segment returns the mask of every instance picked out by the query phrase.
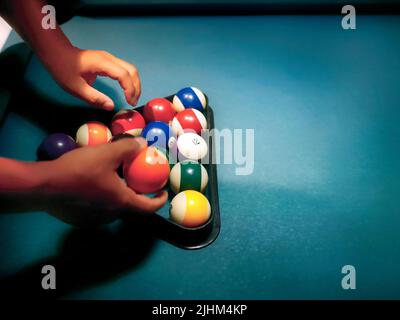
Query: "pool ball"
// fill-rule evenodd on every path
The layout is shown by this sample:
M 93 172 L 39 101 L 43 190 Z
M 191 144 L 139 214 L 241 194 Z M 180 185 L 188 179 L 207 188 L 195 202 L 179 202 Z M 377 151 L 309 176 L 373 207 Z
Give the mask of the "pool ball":
M 211 207 L 209 202 L 207 198 L 201 193 L 197 191 L 191 190 L 187 190 L 179 193 L 172 199 L 170 209 L 170 216 L 171 220 L 182 226 L 190 228 L 194 228 L 199 227 L 203 225 L 209 220 L 211 213 Z
M 145 121 L 142 115 L 138 111 L 127 109 L 120 111 L 114 115 L 111 125 L 111 131 L 114 136 L 120 134 L 127 133 L 125 134 L 130 134 L 134 136 L 139 136 L 145 126 Z
M 185 160 L 195 160 L 197 161 L 202 159 L 206 156 L 208 151 L 208 147 L 206 141 L 200 136 L 194 133 L 188 132 L 189 133 L 184 133 L 178 137 L 176 145 L 177 145 L 178 154 L 178 158 L 180 161 Z
M 151 122 L 146 125 L 141 134 L 143 138 L 147 140 L 149 146 L 153 146 L 165 149 L 167 150 L 172 147 L 176 142 L 176 136 L 173 132 L 170 126 L 163 122 L 159 121 L 154 121 L 156 122 Z
M 194 132 L 200 135 L 202 130 L 207 128 L 207 122 L 205 116 L 201 112 L 197 110 L 192 108 L 188 108 L 181 112 L 176 115 L 173 120 L 171 124 L 172 128 L 177 135 L 180 135 L 185 132 Z
M 103 144 L 108 142 L 112 139 L 112 134 L 110 130 L 103 124 L 99 122 L 88 122 L 80 127 L 77 132 L 76 137 L 76 141 L 79 146 L 93 146 Z
M 65 153 L 77 148 L 77 145 L 73 138 L 65 134 L 61 133 L 55 133 L 46 137 L 40 145 L 37 151 L 37 155 L 39 160 L 53 160 L 58 158 Z
M 141 151 L 132 161 L 123 164 L 123 175 L 129 187 L 138 193 L 144 194 L 155 193 L 161 190 L 167 184 L 170 171 L 168 160 L 164 153 L 154 147 L 147 147 Z
M 146 122 L 162 121 L 168 124 L 172 121 L 176 113 L 172 104 L 170 101 L 164 98 L 156 98 L 151 100 L 144 106 L 143 111 L 143 115 Z
M 180 162 L 174 165 L 170 173 L 169 182 L 170 180 L 170 187 L 174 193 L 178 193 L 182 191 L 189 190 L 193 190 L 197 191 L 204 192 L 208 182 L 208 174 L 204 166 L 196 161 L 186 160 L 187 161 Z
M 178 91 L 173 98 L 173 104 L 176 111 L 179 112 L 183 111 L 184 109 L 191 108 L 196 109 L 202 112 L 204 111 L 207 105 L 207 101 L 205 96 L 203 92 L 198 89 L 194 87 L 187 87 Z

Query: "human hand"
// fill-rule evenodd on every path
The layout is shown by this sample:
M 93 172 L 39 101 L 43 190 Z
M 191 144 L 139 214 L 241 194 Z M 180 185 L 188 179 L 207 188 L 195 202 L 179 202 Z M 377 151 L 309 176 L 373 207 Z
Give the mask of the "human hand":
M 61 195 L 71 197 L 91 204 L 100 204 L 107 209 L 126 210 L 148 213 L 154 212 L 161 208 L 166 202 L 167 198 L 167 192 L 162 192 L 153 198 L 138 194 L 128 187 L 122 179 L 117 175 L 117 169 L 124 161 L 128 161 L 135 157 L 142 148 L 146 146 L 145 140 L 141 138 L 128 138 L 107 144 L 91 147 L 85 147 L 74 150 L 65 154 L 56 160 L 47 162 L 46 165 L 41 167 L 42 172 L 38 173 L 45 177 L 43 185 L 43 189 L 47 195 Z
M 54 78 L 60 86 L 73 95 L 83 100 L 92 105 L 103 109 L 110 110 L 114 109 L 114 103 L 111 98 L 92 87 L 93 84 L 98 76 L 106 76 L 118 81 L 124 92 L 125 98 L 128 104 L 132 105 L 136 105 L 141 93 L 141 85 L 138 72 L 135 66 L 114 56 L 106 51 L 88 50 L 82 50 L 71 46 L 64 50 L 62 63 L 57 55 L 50 55 L 42 58 L 45 64 Z

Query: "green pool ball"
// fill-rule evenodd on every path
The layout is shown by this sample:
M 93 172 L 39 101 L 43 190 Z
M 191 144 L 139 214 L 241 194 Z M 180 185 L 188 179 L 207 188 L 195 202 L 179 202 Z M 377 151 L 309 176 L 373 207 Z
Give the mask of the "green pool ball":
M 173 192 L 176 193 L 187 190 L 193 190 L 201 192 L 204 192 L 208 182 L 208 174 L 204 166 L 196 161 L 190 160 L 185 160 L 174 165 L 170 173 L 170 186 Z

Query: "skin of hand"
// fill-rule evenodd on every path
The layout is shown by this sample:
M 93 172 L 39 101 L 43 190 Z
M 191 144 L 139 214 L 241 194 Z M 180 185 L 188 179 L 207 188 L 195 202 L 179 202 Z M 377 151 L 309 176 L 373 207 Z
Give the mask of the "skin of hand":
M 73 95 L 85 101 L 94 106 L 108 110 L 114 109 L 114 102 L 107 96 L 92 87 L 92 85 L 98 76 L 106 76 L 118 81 L 124 92 L 126 101 L 131 105 L 136 105 L 141 93 L 141 87 L 139 75 L 135 66 L 120 59 L 105 51 L 87 50 L 82 50 L 72 47 L 68 47 L 63 54 L 63 59 L 62 63 L 58 60 L 53 62 L 53 57 L 49 57 L 44 62 L 54 78 L 60 86 Z
M 123 140 L 95 147 L 80 148 L 64 155 L 55 161 L 32 163 L 26 163 L 10 159 L 0 158 L 0 193 L 27 194 L 38 194 L 52 198 L 67 196 L 88 202 L 97 203 L 100 199 L 104 206 L 115 210 L 122 209 L 144 212 L 153 212 L 164 205 L 168 195 L 164 192 L 152 198 L 137 194 L 126 186 L 116 173 L 118 167 L 127 157 L 134 156 L 144 144 L 140 139 L 123 139 Z M 45 29 L 41 26 L 44 15 L 41 11 L 47 1 L 41 0 L 1 0 L 0 5 L 0 14 L 19 34 L 30 46 L 60 86 L 73 95 L 97 107 L 109 110 L 114 109 L 114 103 L 109 97 L 93 88 L 92 85 L 98 76 L 106 76 L 118 81 L 124 91 L 126 101 L 132 105 L 136 104 L 141 93 L 140 79 L 136 67 L 104 51 L 84 50 L 74 47 L 58 25 L 53 29 Z
M 126 161 L 131 161 L 146 144 L 145 140 L 141 138 L 129 138 L 98 146 L 86 147 L 80 148 L 67 153 L 54 161 L 42 162 L 42 166 L 38 168 L 37 174 L 43 177 L 41 190 L 48 196 L 57 196 L 61 195 L 70 197 L 74 199 L 83 199 L 91 204 L 101 204 L 108 209 L 117 210 L 127 210 L 145 213 L 151 213 L 156 211 L 162 207 L 167 201 L 167 193 L 164 191 L 152 198 L 137 193 L 128 187 L 124 181 L 119 177 L 117 171 L 118 167 Z
M 42 9 L 47 3 L 43 0 L 1 0 L 0 5 L 0 14 L 19 34 L 30 46 L 52 75 L 58 84 L 68 92 L 94 106 L 108 110 L 112 110 L 114 106 L 112 99 L 92 87 L 97 76 L 106 76 L 118 81 L 124 92 L 127 103 L 131 105 L 136 105 L 141 93 L 141 87 L 139 75 L 135 66 L 114 56 L 106 51 L 88 50 L 82 50 L 73 46 L 58 24 L 55 29 L 43 29 L 42 24 L 43 14 Z
M 136 193 L 119 177 L 117 170 L 123 163 L 131 161 L 147 144 L 145 139 L 132 137 L 101 145 L 84 147 L 71 151 L 53 161 L 25 162 L 4 158 L 0 158 L 0 201 L 11 201 L 20 205 L 25 204 L 25 200 L 34 205 L 35 210 L 45 211 L 69 224 L 82 227 L 108 223 L 120 218 L 129 219 L 134 217 L 133 213 L 153 213 L 165 205 L 168 195 L 164 190 L 152 198 Z

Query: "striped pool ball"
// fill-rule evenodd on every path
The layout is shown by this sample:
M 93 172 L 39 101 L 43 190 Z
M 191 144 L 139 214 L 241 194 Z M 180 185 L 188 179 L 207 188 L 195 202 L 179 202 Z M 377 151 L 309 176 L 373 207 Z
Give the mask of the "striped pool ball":
M 180 162 L 174 165 L 170 173 L 169 180 L 170 178 L 170 186 L 173 192 L 176 193 L 187 190 L 193 190 L 203 192 L 208 184 L 208 174 L 204 166 L 196 161 L 186 160 L 187 161 Z
M 194 132 L 200 135 L 202 130 L 207 129 L 207 121 L 205 117 L 201 112 L 197 110 L 192 108 L 188 108 L 181 112 L 176 115 L 173 120 L 171 125 L 173 130 L 177 135 L 181 135 L 185 132 Z
M 176 136 L 175 134 L 169 125 L 163 122 L 159 121 L 155 121 L 147 124 L 140 135 L 147 140 L 148 146 L 153 146 L 167 150 L 170 148 L 173 148 L 176 143 Z
M 197 191 L 191 190 L 187 190 L 179 193 L 172 199 L 170 209 L 170 216 L 171 220 L 182 226 L 189 228 L 194 228 L 199 227 L 205 224 L 209 219 L 211 215 L 211 207 L 209 202 L 207 198 L 201 193 Z
M 173 98 L 173 104 L 176 111 L 179 112 L 183 111 L 184 109 L 191 108 L 196 109 L 202 112 L 204 111 L 207 105 L 207 101 L 204 93 L 197 88 L 193 87 L 187 87 L 178 91 Z
M 142 115 L 137 111 L 128 109 L 124 109 L 115 114 L 112 120 L 111 131 L 114 136 L 125 133 L 135 136 L 139 136 L 145 126 L 145 121 Z
M 109 142 L 112 138 L 112 134 L 108 127 L 103 124 L 99 122 L 88 122 L 81 126 L 78 130 L 76 136 L 76 141 L 79 146 L 93 146 L 103 144 Z

